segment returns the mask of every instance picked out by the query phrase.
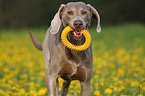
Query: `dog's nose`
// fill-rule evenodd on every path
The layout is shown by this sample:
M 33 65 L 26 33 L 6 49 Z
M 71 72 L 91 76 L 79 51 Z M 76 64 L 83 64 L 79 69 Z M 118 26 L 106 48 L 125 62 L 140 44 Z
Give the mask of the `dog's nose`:
M 81 28 L 83 26 L 83 22 L 80 20 L 75 20 L 74 23 L 74 27 L 77 28 Z

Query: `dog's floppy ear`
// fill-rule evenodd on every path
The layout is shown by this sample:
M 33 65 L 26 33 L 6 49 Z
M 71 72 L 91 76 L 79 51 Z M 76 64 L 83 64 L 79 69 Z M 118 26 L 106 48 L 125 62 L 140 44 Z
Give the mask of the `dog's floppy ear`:
M 97 32 L 101 32 L 100 19 L 99 13 L 97 11 L 94 7 L 89 4 L 87 4 L 87 7 L 89 7 L 91 13 L 94 15 L 98 22 L 97 25 L 97 30 L 96 28 Z
M 58 11 L 55 15 L 52 21 L 51 22 L 51 28 L 50 32 L 53 34 L 56 34 L 59 30 L 61 24 L 60 13 L 62 12 L 65 5 L 63 4 L 62 3 Z

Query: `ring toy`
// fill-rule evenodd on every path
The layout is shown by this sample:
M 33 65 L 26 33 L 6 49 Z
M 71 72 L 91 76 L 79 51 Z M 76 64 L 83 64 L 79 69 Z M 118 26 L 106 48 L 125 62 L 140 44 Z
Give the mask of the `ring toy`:
M 85 39 L 85 43 L 82 45 L 78 45 L 78 46 L 73 44 L 69 42 L 67 38 L 67 34 L 71 31 L 72 31 L 76 30 L 69 27 L 71 26 L 68 26 L 62 31 L 61 35 L 61 39 L 64 45 L 68 48 L 72 50 L 79 51 L 84 51 L 85 50 L 90 46 L 91 42 L 91 37 L 89 33 L 86 29 L 79 31 L 84 35 Z

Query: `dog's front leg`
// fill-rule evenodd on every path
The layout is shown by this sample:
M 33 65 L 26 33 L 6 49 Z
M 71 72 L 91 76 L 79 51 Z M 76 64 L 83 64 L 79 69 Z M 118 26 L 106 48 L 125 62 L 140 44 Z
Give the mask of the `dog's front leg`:
M 90 82 L 81 82 L 81 91 L 80 96 L 91 96 L 91 86 Z
M 58 77 L 51 74 L 51 75 L 48 76 L 48 88 L 49 86 L 48 90 L 49 88 L 49 94 L 48 92 L 49 95 L 47 96 L 58 96 L 58 90 L 59 86 Z
M 47 87 L 48 92 L 49 94 L 49 88 L 48 85 L 49 87 L 48 82 L 49 77 L 48 79 L 49 73 L 49 69 L 47 69 L 49 68 L 45 69 L 45 83 Z

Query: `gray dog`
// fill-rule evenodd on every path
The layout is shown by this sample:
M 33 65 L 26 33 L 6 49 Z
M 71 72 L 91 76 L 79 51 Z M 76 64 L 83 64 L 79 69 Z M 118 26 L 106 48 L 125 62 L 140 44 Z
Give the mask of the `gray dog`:
M 35 36 L 32 32 L 29 32 L 31 38 L 33 43 L 38 50 L 42 50 L 43 52 L 44 59 L 45 63 L 45 79 L 48 90 L 48 92 L 49 96 L 58 96 L 58 92 L 59 86 L 58 78 L 60 77 L 64 79 L 63 86 L 61 92 L 61 96 L 66 96 L 68 91 L 69 86 L 72 80 L 79 80 L 81 85 L 81 91 L 80 95 L 83 96 L 90 96 L 91 94 L 91 86 L 90 82 L 92 74 L 92 69 L 93 57 L 92 46 L 90 45 L 86 50 L 82 51 L 76 51 L 68 49 L 62 42 L 61 39 L 61 33 L 66 26 L 69 26 L 74 29 L 79 29 L 79 30 L 83 29 L 87 29 L 88 31 L 88 26 L 90 26 L 91 18 L 92 17 L 96 18 L 98 22 L 97 25 L 97 32 L 101 32 L 100 22 L 100 18 L 98 13 L 96 9 L 89 4 L 86 5 L 85 3 L 81 2 L 73 2 L 66 4 L 67 5 L 62 4 L 51 23 L 51 25 L 47 31 L 43 44 L 39 43 Z M 70 42 L 76 45 L 80 45 L 84 43 L 85 39 L 81 32 L 73 31 L 68 33 L 68 38 Z

